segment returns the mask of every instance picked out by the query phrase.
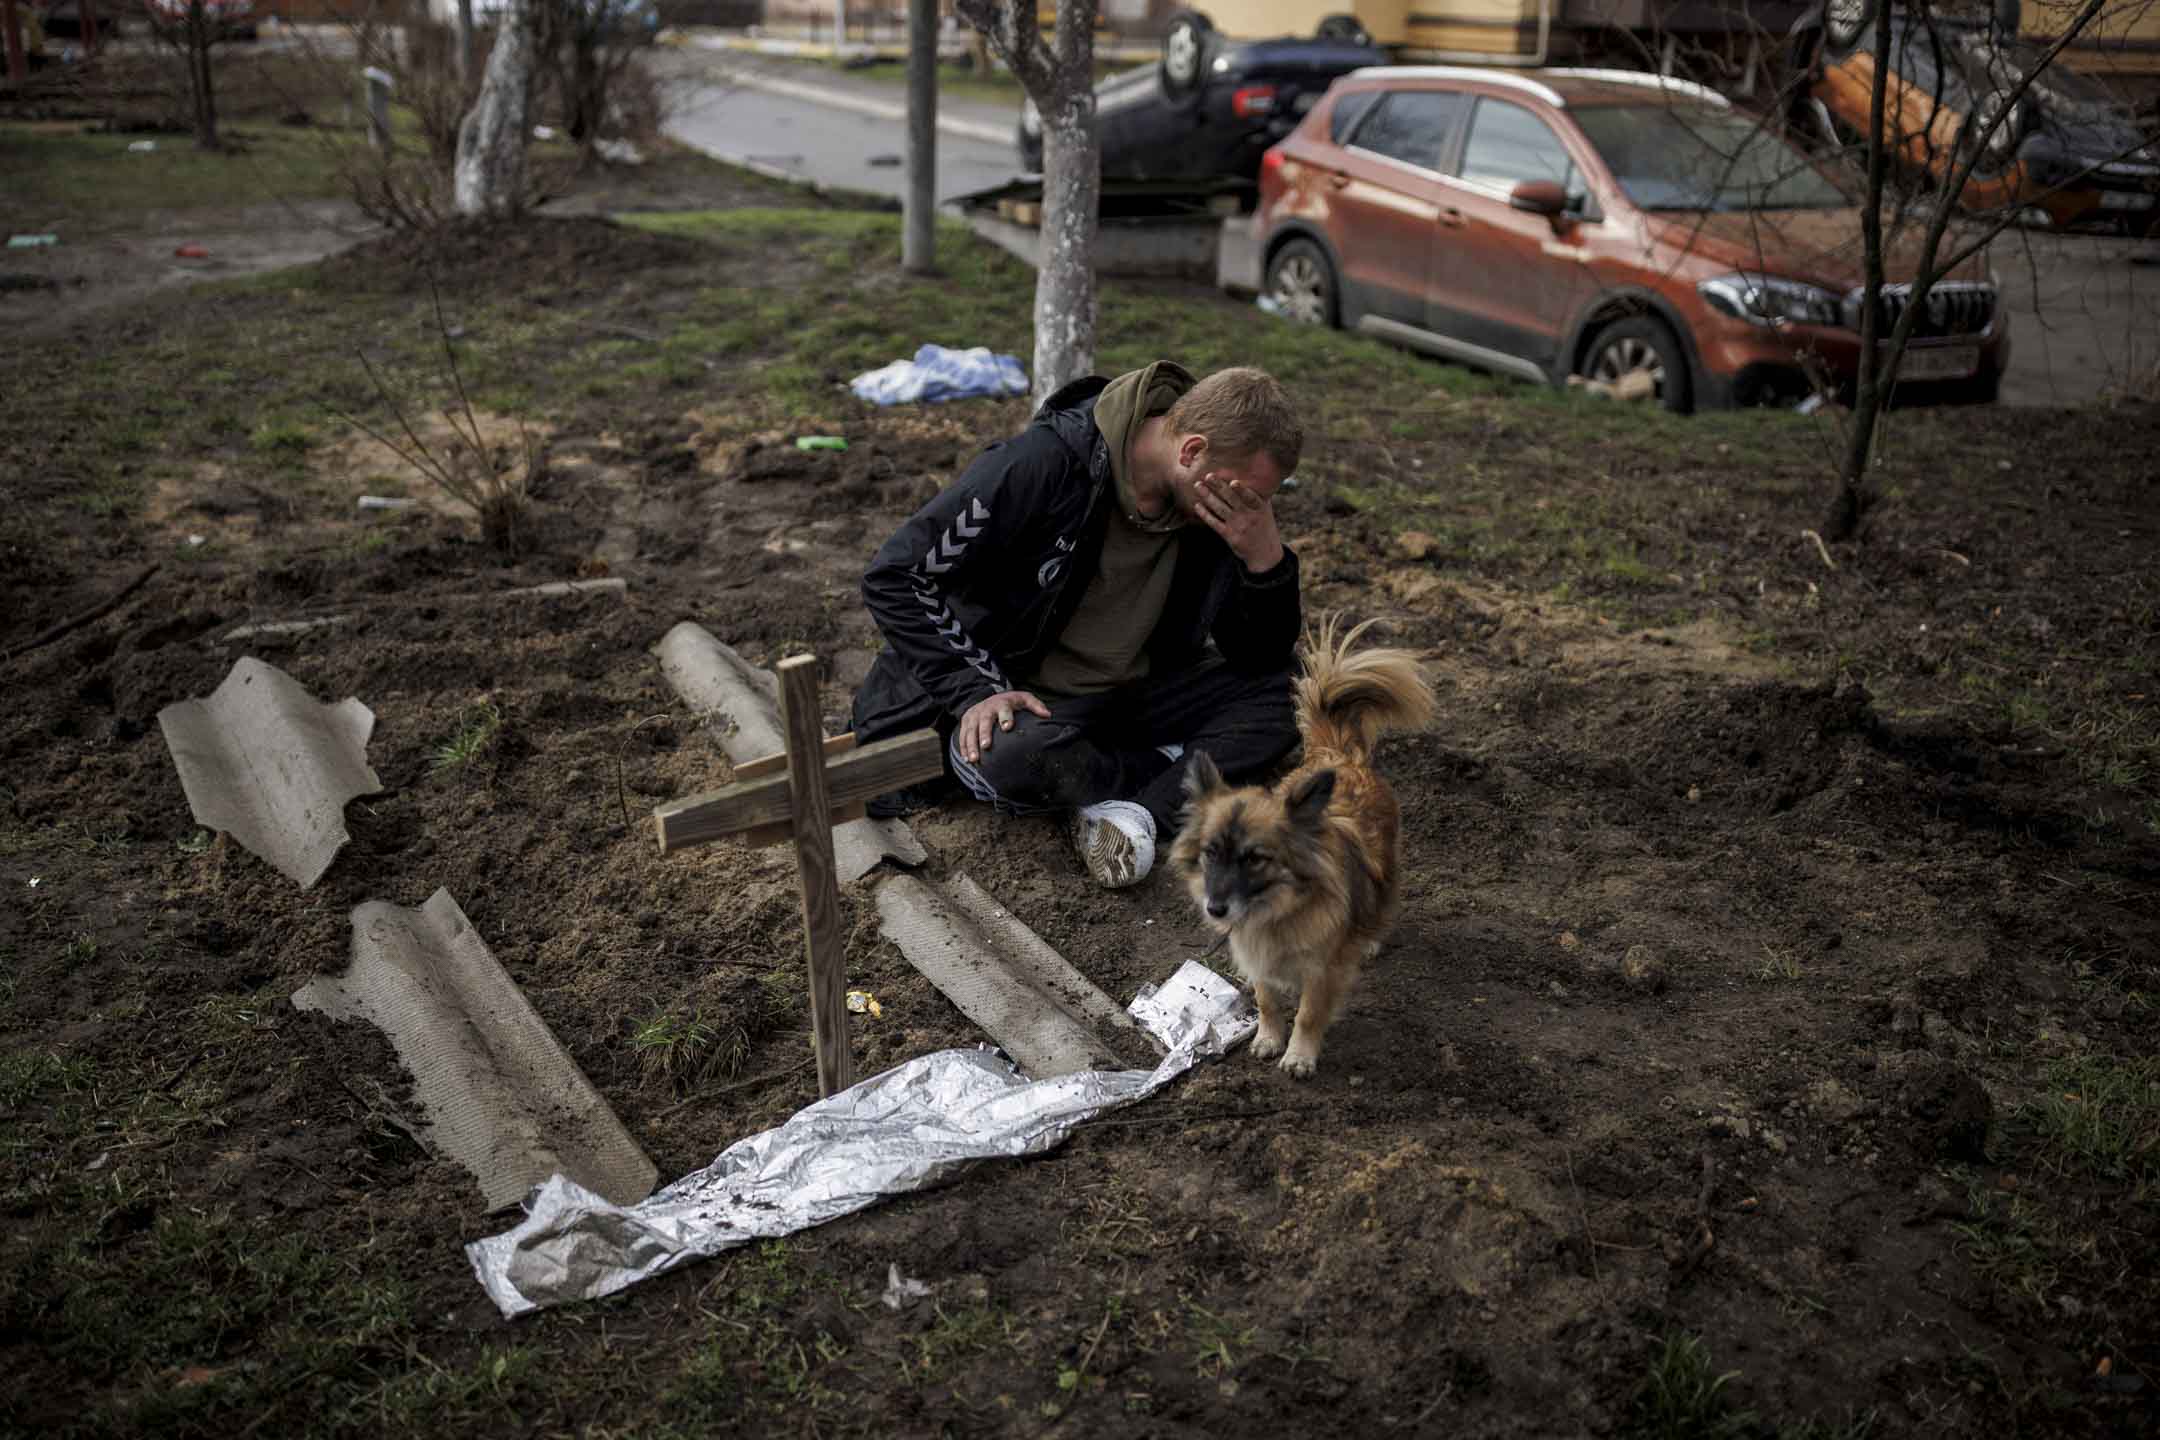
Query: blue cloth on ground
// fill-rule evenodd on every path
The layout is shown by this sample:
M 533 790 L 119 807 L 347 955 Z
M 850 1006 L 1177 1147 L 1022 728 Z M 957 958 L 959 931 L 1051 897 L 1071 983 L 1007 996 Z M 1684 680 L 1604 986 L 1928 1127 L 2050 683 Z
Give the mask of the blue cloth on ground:
M 937 403 L 964 398 L 1026 395 L 1029 387 L 1025 371 L 1016 357 L 994 354 L 986 347 L 958 350 L 925 343 L 911 360 L 900 360 L 857 377 L 850 383 L 855 396 L 874 404 Z

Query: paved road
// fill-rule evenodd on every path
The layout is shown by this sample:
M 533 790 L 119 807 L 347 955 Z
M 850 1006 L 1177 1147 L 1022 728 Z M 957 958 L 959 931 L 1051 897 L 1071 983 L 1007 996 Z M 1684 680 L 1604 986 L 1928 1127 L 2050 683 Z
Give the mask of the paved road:
M 2005 403 L 2044 406 L 2085 403 L 2142 375 L 2149 381 L 2160 364 L 2160 262 L 2160 241 L 2133 242 L 2118 238 L 2014 232 L 1998 238 L 1990 253 L 2012 318 L 2013 355 L 2000 396 Z
M 685 56 L 668 130 L 674 138 L 722 159 L 826 184 L 900 198 L 905 190 L 905 96 L 901 88 L 868 80 L 849 83 L 845 75 L 803 77 L 803 67 L 786 67 L 729 56 Z M 1015 110 L 948 100 L 940 105 L 936 192 L 941 202 L 1007 182 L 1019 172 L 1012 138 Z

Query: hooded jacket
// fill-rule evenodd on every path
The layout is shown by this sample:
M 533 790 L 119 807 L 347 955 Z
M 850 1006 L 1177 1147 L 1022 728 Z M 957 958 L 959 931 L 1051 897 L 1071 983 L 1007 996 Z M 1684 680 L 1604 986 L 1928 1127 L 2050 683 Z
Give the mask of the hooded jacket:
M 968 708 L 994 694 L 1019 687 L 1013 676 L 1031 673 L 1077 606 L 1094 574 L 1111 505 L 1118 503 L 1109 445 L 1094 421 L 1094 403 L 1109 382 L 1090 376 L 1053 393 L 1021 434 L 987 447 L 954 482 L 909 519 L 878 551 L 863 579 L 862 596 L 886 642 L 855 697 L 852 728 L 863 743 L 928 725 L 947 733 Z M 1210 528 L 1197 524 L 1182 528 L 1175 580 L 1147 648 L 1153 675 L 1167 676 L 1198 661 L 1211 643 L 1233 670 L 1258 675 L 1289 668 L 1301 625 L 1297 557 L 1286 545 L 1282 562 L 1262 574 L 1251 573 Z

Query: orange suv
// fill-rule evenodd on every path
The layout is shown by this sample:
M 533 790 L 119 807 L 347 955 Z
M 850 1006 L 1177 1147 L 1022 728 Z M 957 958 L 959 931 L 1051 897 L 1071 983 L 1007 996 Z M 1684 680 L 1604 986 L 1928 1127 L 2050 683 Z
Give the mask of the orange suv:
M 1363 330 L 1445 358 L 1548 383 L 1576 374 L 1607 382 L 1645 370 L 1667 409 L 1791 402 L 1821 391 L 1848 396 L 1856 377 L 1864 257 L 1854 203 L 1801 153 L 1708 88 L 1631 71 L 1381 67 L 1345 76 L 1264 159 L 1253 232 L 1260 243 L 1266 296 L 1291 320 Z M 1976 259 L 1932 286 L 1899 373 L 1899 399 L 1993 400 L 2009 354 L 2008 322 L 1987 267 Z M 1909 300 L 1913 266 L 1890 257 L 1879 335 Z

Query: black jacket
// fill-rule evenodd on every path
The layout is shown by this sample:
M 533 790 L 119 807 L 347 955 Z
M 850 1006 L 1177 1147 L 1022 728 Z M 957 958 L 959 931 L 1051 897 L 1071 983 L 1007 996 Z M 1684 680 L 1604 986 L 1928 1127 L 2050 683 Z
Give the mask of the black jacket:
M 908 520 L 878 551 L 861 585 L 864 601 L 887 641 L 855 697 L 852 727 L 862 743 L 932 725 L 947 733 L 966 708 L 996 693 L 1016 688 L 1061 633 L 1094 577 L 1111 505 L 1117 503 L 1108 444 L 1092 420 L 1095 401 L 1108 382 L 1092 376 L 1053 393 L 1023 433 L 987 447 L 959 478 Z M 1282 562 L 1263 574 L 1250 573 L 1215 532 L 1196 522 L 1180 531 L 1180 554 L 1171 591 L 1148 645 L 1154 675 L 1188 666 L 1212 643 L 1233 669 L 1258 675 L 1289 668 L 1301 625 L 1297 558 L 1286 546 Z

